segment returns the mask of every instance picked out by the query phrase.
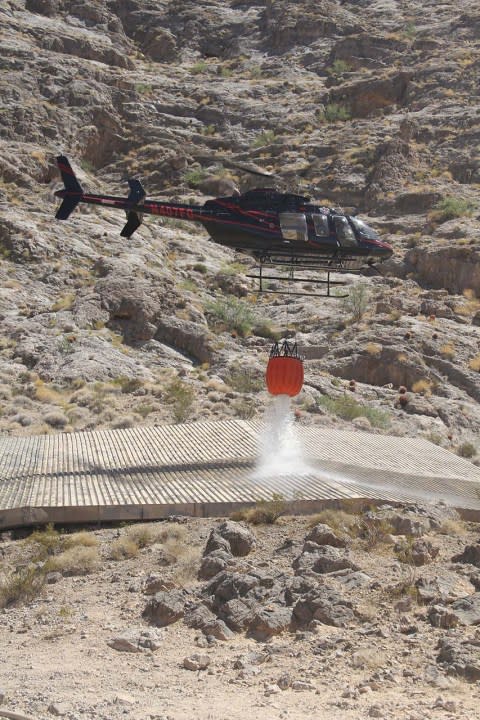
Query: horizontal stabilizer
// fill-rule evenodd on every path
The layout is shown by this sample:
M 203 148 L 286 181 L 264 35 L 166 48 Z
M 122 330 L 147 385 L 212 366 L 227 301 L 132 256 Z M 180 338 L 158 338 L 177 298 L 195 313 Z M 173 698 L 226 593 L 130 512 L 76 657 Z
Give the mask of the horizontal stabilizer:
M 80 195 L 77 197 L 65 197 L 62 202 L 55 216 L 56 220 L 63 220 L 67 219 L 73 210 L 75 209 L 79 202 L 81 197 Z
M 127 215 L 127 222 L 123 228 L 120 234 L 123 237 L 129 238 L 141 224 L 141 219 L 138 213 L 134 211 L 130 211 Z

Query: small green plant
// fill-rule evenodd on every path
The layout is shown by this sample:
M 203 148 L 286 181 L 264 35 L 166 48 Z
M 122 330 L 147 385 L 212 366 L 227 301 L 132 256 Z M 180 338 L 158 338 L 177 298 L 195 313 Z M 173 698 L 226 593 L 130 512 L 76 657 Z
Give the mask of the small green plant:
M 146 402 L 142 403 L 140 403 L 140 404 L 133 408 L 135 413 L 137 413 L 141 415 L 144 419 L 155 410 L 155 408 L 153 404 Z
M 322 407 L 336 416 L 349 421 L 362 416 L 367 418 L 373 427 L 384 429 L 388 428 L 390 424 L 390 413 L 363 405 L 350 396 L 345 395 L 338 398 L 332 398 L 328 396 L 321 396 L 317 402 Z
M 193 168 L 185 173 L 183 179 L 186 184 L 192 187 L 196 187 L 205 179 L 206 175 L 206 171 L 202 168 Z
M 267 524 L 275 524 L 280 517 L 287 511 L 287 505 L 284 496 L 278 493 L 273 493 L 271 500 L 266 500 L 262 499 L 257 501 L 255 507 L 239 510 L 231 514 L 231 519 L 236 520 L 242 520 L 254 525 Z
M 350 288 L 348 296 L 342 299 L 342 306 L 345 311 L 349 313 L 353 322 L 358 322 L 364 315 L 367 309 L 369 301 L 369 292 L 365 283 L 357 283 Z
M 331 75 L 337 76 L 342 74 L 351 70 L 351 65 L 346 61 L 342 59 L 336 59 L 328 69 L 327 67 L 327 72 Z
M 322 121 L 331 123 L 339 121 L 345 121 L 350 120 L 352 116 L 349 108 L 345 105 L 337 103 L 332 102 L 327 104 L 324 109 L 319 118 Z
M 208 63 L 202 60 L 194 64 L 190 69 L 191 74 L 195 75 L 205 73 L 208 68 Z
M 193 265 L 193 270 L 202 274 L 207 274 L 208 270 L 207 266 L 203 263 L 197 263 Z
M 176 378 L 167 388 L 166 396 L 168 401 L 173 405 L 173 411 L 175 422 L 183 422 L 187 420 L 190 414 L 193 405 L 195 394 L 193 389 L 179 378 Z
M 138 94 L 142 95 L 146 95 L 151 94 L 152 90 L 153 89 L 151 84 L 141 83 L 139 83 L 135 85 L 135 89 Z
M 431 220 L 438 223 L 442 223 L 459 217 L 470 216 L 475 211 L 476 206 L 473 202 L 466 200 L 450 196 L 439 201 L 434 207 L 433 211 L 430 216 Z
M 461 457 L 470 459 L 476 455 L 476 448 L 474 444 L 470 442 L 463 442 L 457 449 L 457 454 Z
M 254 322 L 254 314 L 250 306 L 244 301 L 233 296 L 220 297 L 213 301 L 208 302 L 206 305 L 207 318 L 210 324 L 216 329 L 223 329 L 229 331 L 234 331 L 243 338 L 250 333 Z
M 262 147 L 266 145 L 270 144 L 275 141 L 276 137 L 274 130 L 266 130 L 259 134 L 255 139 L 253 143 L 253 147 L 256 148 Z

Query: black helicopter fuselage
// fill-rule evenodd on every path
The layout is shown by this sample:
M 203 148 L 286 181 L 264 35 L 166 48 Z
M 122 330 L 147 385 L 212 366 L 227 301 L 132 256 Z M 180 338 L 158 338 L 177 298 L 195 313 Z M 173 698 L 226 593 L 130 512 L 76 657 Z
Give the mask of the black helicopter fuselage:
M 145 199 L 145 191 L 138 180 L 129 180 L 130 194 L 125 198 L 84 193 L 67 159 L 63 156 L 56 159 L 66 188 L 54 193 L 64 200 L 56 215 L 56 219 L 66 219 L 79 202 L 125 210 L 127 221 L 120 234 L 129 238 L 140 225 L 144 214 L 148 214 L 202 223 L 214 242 L 251 255 L 264 264 L 301 265 L 308 267 L 329 267 L 336 266 L 340 269 L 351 270 L 383 261 L 392 255 L 394 249 L 387 243 L 383 242 L 375 232 L 358 218 L 342 214 L 334 210 L 313 205 L 308 198 L 296 194 L 279 192 L 274 189 L 260 188 L 237 195 L 212 199 L 199 206 Z

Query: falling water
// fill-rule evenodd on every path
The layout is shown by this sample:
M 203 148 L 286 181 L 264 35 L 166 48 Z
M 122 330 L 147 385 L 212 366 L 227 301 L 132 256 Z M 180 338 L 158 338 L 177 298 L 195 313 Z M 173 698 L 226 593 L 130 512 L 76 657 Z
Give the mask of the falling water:
M 296 474 L 306 474 L 312 471 L 304 459 L 302 448 L 294 426 L 294 419 L 291 407 L 291 398 L 287 395 L 274 396 L 272 404 L 268 407 L 265 418 L 265 424 L 260 441 L 260 454 L 255 473 L 257 478 L 279 475 Z

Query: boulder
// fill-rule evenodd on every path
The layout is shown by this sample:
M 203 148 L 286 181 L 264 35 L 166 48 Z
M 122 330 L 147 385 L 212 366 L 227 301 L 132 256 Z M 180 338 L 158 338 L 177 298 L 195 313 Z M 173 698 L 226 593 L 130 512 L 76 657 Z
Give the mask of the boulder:
M 246 601 L 239 599 L 232 599 L 223 604 L 219 609 L 219 615 L 225 622 L 228 627 L 237 632 L 243 631 L 247 629 L 252 621 L 255 614 L 260 607 L 253 601 Z
M 148 650 L 157 651 L 161 646 L 162 637 L 158 631 L 147 629 L 131 629 L 125 631 L 119 635 L 109 640 L 107 644 L 112 648 L 118 651 L 137 653 Z
M 246 556 L 255 548 L 256 542 L 254 534 L 246 527 L 237 522 L 228 520 L 221 524 L 217 529 L 217 533 L 229 543 L 231 552 L 235 556 Z
M 184 614 L 185 592 L 181 590 L 172 590 L 165 592 L 159 592 L 155 594 L 147 604 L 142 614 L 142 616 L 152 624 L 161 627 L 171 624 L 182 618 Z
M 452 561 L 462 563 L 468 563 L 473 565 L 478 568 L 480 568 L 480 542 L 475 544 L 469 545 L 464 548 L 463 552 L 459 554 L 452 557 Z
M 298 628 L 307 627 L 312 620 L 316 620 L 324 624 L 336 627 L 343 627 L 354 620 L 355 616 L 352 608 L 352 604 L 344 598 L 336 591 L 329 589 L 324 586 L 319 586 L 297 601 L 293 609 L 293 620 Z
M 292 612 L 291 608 L 279 606 L 269 606 L 271 607 L 261 608 L 255 612 L 249 626 L 248 631 L 249 636 L 262 641 L 268 640 L 271 637 L 277 635 L 290 628 L 292 619 Z
M 346 547 L 346 541 L 342 538 L 338 537 L 328 525 L 319 523 L 310 531 L 306 537 L 306 541 L 311 541 L 319 545 L 327 545 L 340 548 Z
M 437 663 L 443 667 L 447 674 L 463 678 L 469 682 L 476 682 L 480 681 L 480 656 L 477 644 L 467 640 L 463 641 L 456 638 L 444 638 L 439 641 L 438 646 L 439 652 L 436 659 Z
M 227 539 L 223 537 L 218 533 L 216 529 L 212 529 L 208 538 L 206 546 L 203 555 L 207 556 L 214 552 L 219 551 L 223 552 L 227 555 L 231 555 L 230 544 Z
M 313 547 L 313 543 L 306 543 L 306 550 L 298 557 L 294 560 L 292 565 L 296 575 L 301 575 L 307 573 L 314 573 L 323 574 L 345 569 L 350 569 L 356 571 L 361 569 L 352 562 L 342 550 L 331 546 L 319 546 Z
M 480 592 L 476 592 L 466 597 L 457 600 L 451 604 L 451 610 L 458 618 L 460 623 L 464 625 L 480 625 Z
M 211 661 L 209 655 L 196 653 L 188 657 L 185 657 L 183 661 L 183 668 L 194 671 L 205 670 L 209 666 Z
M 233 637 L 233 633 L 222 620 L 217 618 L 213 612 L 205 604 L 200 604 L 189 609 L 185 614 L 184 620 L 186 625 L 192 628 L 201 630 L 207 636 L 212 636 L 220 640 L 226 640 Z
M 201 565 L 198 574 L 198 579 L 209 580 L 219 573 L 226 569 L 231 558 L 231 554 L 221 550 L 216 550 L 202 558 Z

